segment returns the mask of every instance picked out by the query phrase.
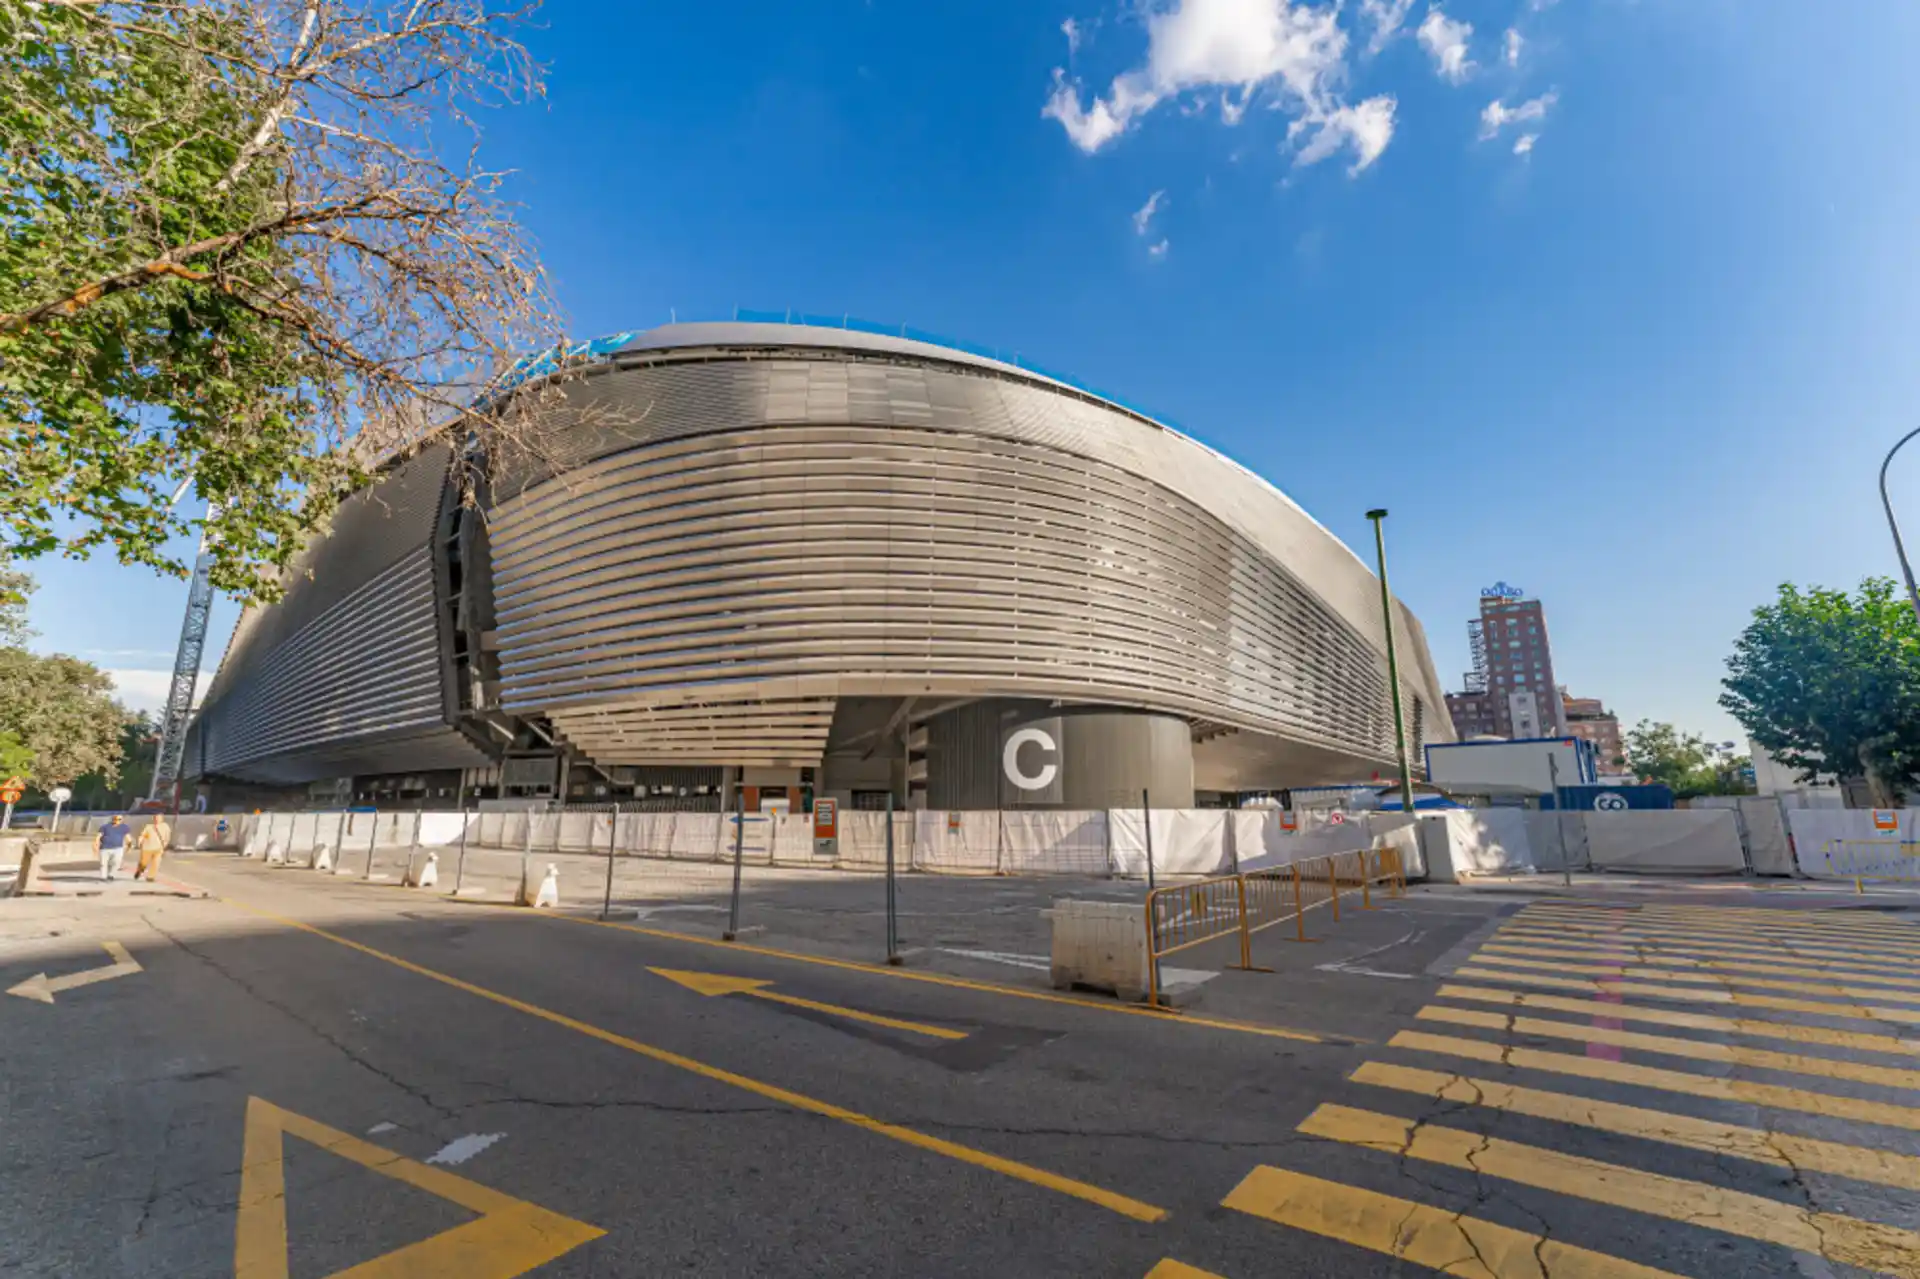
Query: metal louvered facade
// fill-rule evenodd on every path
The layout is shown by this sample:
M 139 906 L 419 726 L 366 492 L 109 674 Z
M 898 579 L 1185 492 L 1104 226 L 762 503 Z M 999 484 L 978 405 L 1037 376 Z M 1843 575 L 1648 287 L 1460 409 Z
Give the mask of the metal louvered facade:
M 495 473 L 487 509 L 489 653 L 498 670 L 482 711 L 549 727 L 556 738 L 599 766 L 812 767 L 969 701 L 1127 709 L 1192 724 L 1196 786 L 1244 789 L 1350 777 L 1392 765 L 1394 747 L 1377 579 L 1349 550 L 1269 484 L 1190 438 L 1084 392 L 978 356 L 896 338 L 786 325 L 679 325 L 642 335 L 575 383 L 542 423 L 538 463 Z M 313 579 L 328 606 L 264 644 L 238 636 L 205 715 L 207 771 L 288 775 L 345 757 L 342 745 L 419 734 L 445 745 L 463 738 L 434 619 L 446 613 L 430 528 L 410 528 L 376 572 Z M 1417 735 L 1446 741 L 1450 727 L 1420 624 L 1401 608 L 1403 691 Z M 868 725 L 851 744 L 834 737 L 857 719 Z M 367 501 L 337 523 L 374 519 Z

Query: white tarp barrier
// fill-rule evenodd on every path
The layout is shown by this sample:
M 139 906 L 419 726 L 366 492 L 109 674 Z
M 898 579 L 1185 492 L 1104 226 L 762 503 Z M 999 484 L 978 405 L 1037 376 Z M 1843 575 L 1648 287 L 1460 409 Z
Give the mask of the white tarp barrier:
M 1788 813 L 1795 856 L 1802 873 L 1815 877 L 1920 880 L 1920 809 L 1849 810 L 1793 809 Z
M 1374 838 L 1361 820 L 1348 820 L 1338 823 L 1324 823 L 1290 832 L 1283 829 L 1278 810 L 1270 810 L 1261 831 L 1261 852 L 1251 857 L 1242 848 L 1241 867 L 1243 871 L 1261 870 L 1302 860 L 1369 848 Z
M 1426 878 L 1428 873 L 1425 856 L 1419 836 L 1419 816 L 1400 813 L 1369 813 L 1363 820 L 1371 841 L 1392 847 L 1400 854 L 1402 875 L 1409 880 Z
M 1014 810 L 1001 812 L 1000 870 L 1009 874 L 1068 874 L 1094 876 L 1110 874 L 1112 865 L 1108 852 L 1109 830 L 1106 810 L 1066 810 L 1050 811 Z
M 1152 811 L 1152 853 L 1154 873 L 1170 875 L 1215 875 L 1231 869 L 1225 844 L 1226 810 L 1181 809 Z M 1146 826 L 1141 809 L 1114 809 L 1108 811 L 1111 833 L 1111 853 L 1116 873 L 1139 876 L 1147 874 Z
M 1445 827 L 1452 866 L 1456 873 L 1480 875 L 1529 873 L 1536 869 L 1526 828 L 1524 811 L 1514 808 L 1487 808 L 1470 810 L 1451 810 L 1440 815 Z
M 912 866 L 918 870 L 942 873 L 994 873 L 999 863 L 1000 820 L 996 811 L 963 811 L 923 810 L 914 813 L 913 857 Z
M 1584 813 L 1590 866 L 1593 870 L 1656 874 L 1698 874 L 1745 873 L 1745 863 L 1734 812 L 1709 808 L 1678 810 L 1594 812 Z
M 1583 812 L 1532 811 L 1522 813 L 1529 845 L 1536 871 L 1560 873 L 1566 869 L 1585 870 L 1591 866 Z
M 1740 798 L 1738 810 L 1742 820 L 1742 835 L 1746 845 L 1750 864 L 1756 874 L 1774 876 L 1791 876 L 1795 870 L 1791 845 L 1787 835 L 1784 810 L 1773 796 L 1749 796 Z
M 851 811 L 843 809 L 839 814 L 838 827 L 839 854 L 836 865 L 845 869 L 884 870 L 886 863 L 887 812 L 881 811 Z M 896 811 L 893 815 L 894 856 L 896 872 L 908 870 L 914 865 L 915 814 Z

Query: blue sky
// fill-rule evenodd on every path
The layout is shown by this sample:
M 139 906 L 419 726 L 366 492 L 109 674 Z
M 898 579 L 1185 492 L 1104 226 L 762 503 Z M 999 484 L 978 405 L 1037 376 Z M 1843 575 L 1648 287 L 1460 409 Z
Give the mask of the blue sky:
M 601 6 L 553 0 L 533 44 L 550 69 L 548 102 L 489 123 L 490 161 L 519 170 L 517 193 L 578 334 L 779 307 L 897 321 L 1016 351 L 1147 406 L 1265 475 L 1353 546 L 1367 546 L 1366 508 L 1389 506 L 1392 579 L 1426 625 L 1444 680 L 1457 687 L 1479 588 L 1501 578 L 1546 601 L 1560 679 L 1621 713 L 1732 736 L 1714 700 L 1725 654 L 1749 612 L 1783 580 L 1839 585 L 1895 570 L 1873 483 L 1881 452 L 1920 416 L 1920 163 L 1910 133 L 1920 108 L 1920 5 L 1863 0 L 1838 22 L 1827 6 L 1702 0 L 1351 1 L 1338 11 L 1266 0 L 1169 0 L 1140 4 L 849 3 Z M 184 586 L 108 563 L 40 565 L 39 643 L 130 672 L 163 670 L 176 637 Z M 1920 524 L 1920 456 L 1912 457 L 1895 489 Z M 234 611 L 223 607 L 207 664 L 213 665 Z

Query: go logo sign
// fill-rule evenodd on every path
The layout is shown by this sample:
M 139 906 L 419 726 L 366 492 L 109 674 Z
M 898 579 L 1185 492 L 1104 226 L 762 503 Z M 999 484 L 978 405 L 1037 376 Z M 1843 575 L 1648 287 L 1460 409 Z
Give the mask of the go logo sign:
M 1629 809 L 1629 802 L 1626 797 L 1614 792 L 1606 792 L 1594 797 L 1593 806 L 1598 811 L 1622 811 Z
M 1003 749 L 1002 760 L 1004 776 L 1016 787 L 1025 791 L 1043 790 L 1051 787 L 1060 773 L 1057 758 L 1059 747 L 1053 735 L 1044 729 L 1036 727 L 1024 727 L 1009 734 Z M 1030 745 L 1033 749 L 1027 756 L 1038 766 L 1030 773 L 1023 766 L 1022 749 Z

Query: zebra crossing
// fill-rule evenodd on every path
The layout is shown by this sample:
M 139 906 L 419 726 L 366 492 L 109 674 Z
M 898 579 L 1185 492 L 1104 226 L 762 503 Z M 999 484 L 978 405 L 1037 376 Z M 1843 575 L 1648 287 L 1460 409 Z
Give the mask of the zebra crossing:
M 1817 1259 L 1871 1273 L 1920 1279 L 1920 1061 L 1920 926 L 1862 911 L 1814 912 L 1647 903 L 1627 906 L 1541 902 L 1514 914 L 1439 986 L 1432 999 L 1348 1076 L 1348 1089 L 1311 1109 L 1284 1157 L 1251 1169 L 1220 1203 L 1234 1214 L 1351 1246 L 1350 1274 L 1378 1274 L 1389 1259 L 1473 1279 L 1648 1279 L 1679 1274 L 1820 1273 Z M 1482 1191 L 1467 1210 L 1373 1187 L 1421 1187 L 1442 1168 L 1468 1174 Z M 1172 1257 L 1150 1271 L 1150 1279 L 1220 1279 Z M 1316 1169 L 1355 1169 L 1352 1183 L 1282 1166 L 1306 1149 Z M 1499 1199 L 1521 1195 L 1533 1208 L 1501 1212 Z M 1616 1214 L 1604 1233 L 1596 1209 Z

